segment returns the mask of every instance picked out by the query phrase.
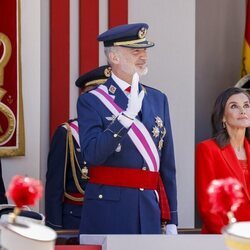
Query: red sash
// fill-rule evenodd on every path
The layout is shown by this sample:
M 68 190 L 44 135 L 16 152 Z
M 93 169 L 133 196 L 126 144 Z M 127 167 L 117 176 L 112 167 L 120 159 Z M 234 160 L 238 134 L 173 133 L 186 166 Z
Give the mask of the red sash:
M 132 188 L 136 188 L 152 190 L 157 190 L 159 195 L 159 199 L 161 214 L 161 220 L 166 221 L 170 220 L 170 211 L 168 202 L 164 186 L 159 172 L 155 172 L 138 169 L 125 168 L 104 166 L 96 166 L 90 168 L 90 176 L 89 183 L 96 184 L 125 187 Z

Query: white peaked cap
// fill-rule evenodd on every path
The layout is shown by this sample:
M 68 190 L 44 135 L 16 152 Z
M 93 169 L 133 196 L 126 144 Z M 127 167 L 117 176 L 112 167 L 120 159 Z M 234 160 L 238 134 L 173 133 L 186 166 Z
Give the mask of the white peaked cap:
M 1 229 L 1 246 L 9 250 L 25 250 L 29 249 L 38 250 L 54 250 L 55 241 L 57 236 L 55 231 L 47 226 L 36 223 L 17 216 L 15 223 L 9 223 L 6 217 L 1 219 L 0 225 Z
M 250 222 L 248 221 L 244 221 L 240 222 L 232 223 L 222 229 L 222 232 L 224 236 L 226 245 L 228 246 L 228 249 L 250 249 Z

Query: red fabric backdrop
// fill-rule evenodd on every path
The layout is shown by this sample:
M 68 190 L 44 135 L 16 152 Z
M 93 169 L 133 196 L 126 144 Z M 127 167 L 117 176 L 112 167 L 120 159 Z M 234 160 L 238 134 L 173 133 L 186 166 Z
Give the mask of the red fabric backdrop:
M 21 71 L 20 48 L 20 7 L 19 9 L 20 0 L 1 0 L 0 3 L 0 157 L 22 155 L 24 155 L 24 130 L 23 113 L 22 92 Z

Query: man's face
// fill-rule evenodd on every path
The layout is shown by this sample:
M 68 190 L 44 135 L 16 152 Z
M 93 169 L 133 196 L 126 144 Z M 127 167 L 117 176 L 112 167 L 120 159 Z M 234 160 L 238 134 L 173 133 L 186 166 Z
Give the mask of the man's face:
M 146 48 L 136 49 L 138 48 L 136 48 L 117 47 L 117 52 L 119 60 L 119 64 L 120 70 L 129 75 L 133 75 L 136 71 L 140 76 L 142 75 L 146 75 L 148 71 L 147 64 L 147 58 L 148 60 L 147 52 Z

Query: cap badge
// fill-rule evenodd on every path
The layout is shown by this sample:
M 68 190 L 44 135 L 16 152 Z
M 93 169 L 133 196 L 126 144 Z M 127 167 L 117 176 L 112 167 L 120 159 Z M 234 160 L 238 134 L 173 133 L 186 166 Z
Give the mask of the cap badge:
M 106 77 L 110 77 L 111 75 L 111 71 L 112 71 L 111 67 L 107 67 L 106 69 L 105 67 L 104 74 Z
M 112 85 L 109 87 L 109 92 L 112 92 L 110 93 L 115 94 L 116 90 L 116 87 Z
M 138 35 L 138 36 L 140 39 L 145 38 L 147 31 L 148 30 L 144 27 L 143 27 L 139 30 Z

